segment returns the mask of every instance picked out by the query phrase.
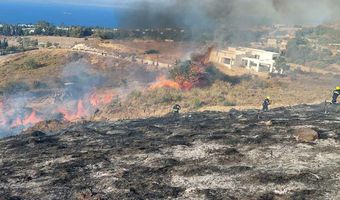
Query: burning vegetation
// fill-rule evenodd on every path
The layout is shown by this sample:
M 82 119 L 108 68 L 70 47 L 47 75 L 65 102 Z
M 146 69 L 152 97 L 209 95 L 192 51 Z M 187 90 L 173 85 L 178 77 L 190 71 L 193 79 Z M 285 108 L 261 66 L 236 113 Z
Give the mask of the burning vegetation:
M 209 58 L 212 50 L 212 48 L 208 48 L 204 53 L 197 53 L 191 55 L 191 59 L 186 61 L 178 61 L 174 67 L 170 69 L 168 78 L 163 74 L 158 77 L 155 83 L 154 83 L 148 88 L 152 90 L 162 88 L 167 88 L 180 89 L 184 91 L 190 90 L 196 87 L 199 88 L 203 88 L 209 86 L 215 82 L 219 80 L 232 83 L 237 83 L 234 78 L 226 75 L 219 71 L 213 64 L 209 62 Z
M 119 96 L 124 96 L 124 92 L 129 92 L 129 88 L 128 83 L 133 83 L 141 86 L 150 82 L 137 76 L 151 76 L 152 72 L 137 73 L 144 67 L 142 67 L 137 70 L 129 67 L 112 71 L 101 71 L 87 62 L 88 61 L 82 59 L 63 66 L 62 74 L 58 74 L 59 78 L 54 78 L 56 83 L 52 86 L 51 82 L 36 81 L 31 85 L 25 82 L 11 82 L 3 91 L 2 99 L 0 102 L 0 131 L 1 135 L 13 133 L 17 133 L 38 123 L 48 120 L 56 120 L 68 122 L 74 122 L 91 116 L 101 107 L 110 103 Z
M 28 107 L 34 100 L 37 101 L 37 98 L 33 99 L 9 99 L 0 103 L 0 129 L 4 130 L 13 129 L 20 129 L 29 127 L 46 120 L 55 119 L 68 121 L 73 122 L 85 117 L 87 117 L 94 113 L 96 109 L 111 102 L 116 95 L 111 90 L 103 90 L 98 92 L 94 91 L 84 95 L 82 98 L 68 99 L 67 98 L 60 102 L 56 99 L 54 99 L 54 104 L 49 106 L 48 102 L 43 102 L 41 106 L 34 108 Z M 17 104 L 20 100 L 21 105 Z

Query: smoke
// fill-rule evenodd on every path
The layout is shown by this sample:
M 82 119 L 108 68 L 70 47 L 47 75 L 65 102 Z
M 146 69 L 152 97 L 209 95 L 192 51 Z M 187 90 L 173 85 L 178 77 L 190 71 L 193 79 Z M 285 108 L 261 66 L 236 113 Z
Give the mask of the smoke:
M 195 30 L 205 29 L 206 30 L 233 26 L 240 27 L 244 27 L 257 25 L 281 23 L 288 24 L 318 24 L 326 22 L 340 20 L 340 15 L 339 11 L 340 5 L 340 1 L 336 0 L 279 0 L 184 0 L 165 0 L 155 1 L 145 0 L 143 1 L 138 1 L 122 14 L 120 21 L 121 26 L 127 28 L 174 27 L 183 27 Z
M 56 77 L 53 82 L 57 82 L 52 86 L 48 86 L 42 89 L 35 89 L 31 88 L 26 91 L 16 91 L 16 87 L 8 94 L 2 96 L 0 100 L 0 137 L 17 134 L 27 128 L 34 126 L 36 123 L 47 120 L 58 120 L 75 121 L 80 119 L 89 117 L 100 108 L 119 98 L 122 100 L 132 91 L 137 89 L 141 90 L 147 88 L 150 83 L 154 82 L 159 73 L 152 71 L 148 71 L 146 66 L 140 66 L 137 64 L 126 65 L 122 68 L 117 67 L 115 70 L 105 70 L 91 64 L 88 60 L 80 58 L 72 61 L 64 66 L 59 78 Z
M 277 17 L 280 21 L 285 23 L 302 24 L 319 24 L 327 22 L 336 21 L 340 19 L 340 13 L 338 12 L 340 8 L 340 1 L 336 0 L 325 0 L 321 1 L 317 0 L 302 0 L 298 1 L 292 0 L 272 0 L 272 4 L 275 11 L 276 11 Z

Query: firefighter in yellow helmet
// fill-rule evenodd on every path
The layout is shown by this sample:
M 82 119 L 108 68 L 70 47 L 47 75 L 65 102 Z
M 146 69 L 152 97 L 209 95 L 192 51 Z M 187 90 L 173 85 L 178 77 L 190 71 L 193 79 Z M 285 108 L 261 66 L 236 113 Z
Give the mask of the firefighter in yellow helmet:
M 332 104 L 336 104 L 337 103 L 337 99 L 340 94 L 340 86 L 337 86 L 333 92 L 332 103 Z
M 177 104 L 173 106 L 173 113 L 178 114 L 180 112 L 181 108 L 182 107 L 178 104 Z
M 263 105 L 262 111 L 266 112 L 269 111 L 269 106 L 271 103 L 270 97 L 266 97 L 264 101 L 263 102 L 262 107 Z

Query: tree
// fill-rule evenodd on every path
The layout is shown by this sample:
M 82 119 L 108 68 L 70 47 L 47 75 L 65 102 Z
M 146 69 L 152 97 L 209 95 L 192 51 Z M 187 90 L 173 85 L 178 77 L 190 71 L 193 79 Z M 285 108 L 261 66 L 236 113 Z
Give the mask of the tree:
M 93 33 L 91 28 L 86 28 L 78 26 L 74 27 L 73 26 L 70 30 L 69 35 L 71 37 L 76 37 L 78 38 L 91 36 Z
M 47 49 L 48 48 L 52 46 L 53 44 L 52 43 L 48 41 L 46 44 Z
M 2 41 L 0 39 L 0 49 L 6 49 L 8 46 L 8 41 L 5 37 Z
M 35 32 L 36 34 L 41 35 L 54 35 L 56 29 L 55 26 L 54 26 L 48 22 L 44 21 L 39 21 L 36 25 Z
M 286 59 L 284 56 L 280 55 L 275 61 L 275 66 L 278 71 L 288 71 L 290 68 L 291 67 L 287 64 Z

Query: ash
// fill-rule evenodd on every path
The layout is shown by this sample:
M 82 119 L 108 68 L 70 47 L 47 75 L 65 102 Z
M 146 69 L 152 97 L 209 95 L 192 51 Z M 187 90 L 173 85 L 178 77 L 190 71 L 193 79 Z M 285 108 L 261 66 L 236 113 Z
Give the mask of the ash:
M 321 105 L 301 105 L 296 107 L 278 108 L 266 113 L 261 113 L 256 110 L 241 111 L 233 110 L 228 113 L 216 112 L 194 113 L 142 120 L 109 122 L 87 122 L 71 123 L 57 129 L 40 131 L 36 128 L 27 133 L 16 136 L 0 139 L 0 199 L 179 199 L 329 199 L 340 199 L 340 143 L 340 126 L 339 109 L 334 107 L 329 109 L 329 113 L 325 114 Z M 319 133 L 319 139 L 311 143 L 300 143 L 295 140 L 293 133 L 295 129 L 308 127 Z

